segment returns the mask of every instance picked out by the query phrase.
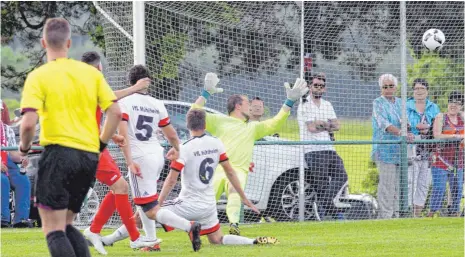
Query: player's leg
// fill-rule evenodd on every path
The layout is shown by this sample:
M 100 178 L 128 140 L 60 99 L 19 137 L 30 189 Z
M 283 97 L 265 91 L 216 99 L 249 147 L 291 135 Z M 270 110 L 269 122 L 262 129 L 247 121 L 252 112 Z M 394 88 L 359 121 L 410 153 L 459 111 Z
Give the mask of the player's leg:
M 98 162 L 98 155 L 93 153 L 85 152 L 71 149 L 70 154 L 76 156 L 69 161 L 74 167 L 68 177 L 68 180 L 73 182 L 67 184 L 66 188 L 69 193 L 69 199 L 66 226 L 66 234 L 77 256 L 91 256 L 88 247 L 87 243 L 82 233 L 72 225 L 73 221 L 78 213 L 79 213 L 89 190 L 95 183 L 95 179 Z
M 46 237 L 49 250 L 51 256 L 77 256 L 71 242 L 65 232 L 66 228 L 66 216 L 69 203 L 71 196 L 66 187 L 70 184 L 70 177 L 73 177 L 75 166 L 77 156 L 74 156 L 75 152 L 68 148 L 54 145 L 52 146 L 47 146 L 42 154 L 39 164 L 38 175 L 36 189 L 36 203 L 38 207 L 42 225 L 42 229 Z
M 230 225 L 229 233 L 233 235 L 240 235 L 239 223 L 240 219 L 241 207 L 242 202 L 239 195 L 229 181 L 228 181 L 226 185 L 227 196 L 228 200 L 226 208 L 226 211 Z M 244 189 L 246 184 L 247 180 L 248 173 L 240 171 L 236 169 L 236 174 L 239 180 L 242 189 Z
M 198 251 L 201 246 L 200 234 L 201 230 L 201 224 L 198 222 L 188 220 L 184 218 L 186 213 L 179 205 L 182 204 L 182 200 L 175 200 L 171 201 L 167 201 L 163 204 L 163 208 L 157 204 L 158 205 L 148 205 L 142 206 L 148 217 L 152 219 L 156 219 L 160 223 L 161 223 L 166 231 L 169 231 L 175 228 L 182 230 L 187 232 L 192 243 L 194 251 Z

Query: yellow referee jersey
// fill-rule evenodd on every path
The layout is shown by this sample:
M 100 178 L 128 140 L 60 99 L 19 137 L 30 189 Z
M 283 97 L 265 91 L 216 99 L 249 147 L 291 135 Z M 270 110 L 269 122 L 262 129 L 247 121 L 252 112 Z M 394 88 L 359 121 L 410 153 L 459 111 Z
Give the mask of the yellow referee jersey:
M 45 146 L 55 144 L 80 150 L 99 153 L 99 131 L 96 116 L 97 105 L 104 111 L 117 99 L 115 95 L 100 71 L 93 67 L 82 62 L 66 58 L 59 58 L 36 69 L 27 76 L 22 94 L 21 105 L 22 112 L 37 111 L 40 118 L 40 145 Z

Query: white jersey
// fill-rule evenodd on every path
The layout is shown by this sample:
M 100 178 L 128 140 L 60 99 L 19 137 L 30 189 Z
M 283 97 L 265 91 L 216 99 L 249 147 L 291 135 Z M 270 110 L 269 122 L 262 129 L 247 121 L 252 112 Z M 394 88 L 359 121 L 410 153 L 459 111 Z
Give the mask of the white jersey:
M 216 209 L 216 202 L 215 193 L 213 185 L 213 174 L 216 168 L 219 163 L 228 160 L 227 156 L 225 152 L 223 143 L 217 138 L 205 134 L 199 137 L 195 137 L 184 143 L 180 148 L 179 159 L 171 163 L 171 168 L 177 171 L 181 172 L 181 181 L 182 187 L 178 198 L 184 202 L 194 203 L 198 206 L 214 206 Z
M 131 154 L 135 157 L 149 153 L 153 153 L 153 151 L 160 151 L 161 146 L 157 136 L 157 130 L 162 127 L 170 125 L 170 120 L 166 109 L 163 102 L 146 94 L 136 93 L 119 100 L 120 107 L 122 112 L 123 120 L 128 121 L 128 130 L 129 142 L 131 149 Z

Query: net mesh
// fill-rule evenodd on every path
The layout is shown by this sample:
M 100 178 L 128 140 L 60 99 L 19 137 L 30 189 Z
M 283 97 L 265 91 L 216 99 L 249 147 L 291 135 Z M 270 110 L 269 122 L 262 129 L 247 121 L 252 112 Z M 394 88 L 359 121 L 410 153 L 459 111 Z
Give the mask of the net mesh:
M 301 33 L 301 2 L 171 2 L 145 2 L 146 64 L 155 80 L 149 94 L 164 101 L 172 119 L 178 122 L 177 130 L 181 140 L 187 140 L 188 132 L 182 124 L 189 105 L 199 96 L 206 72 L 218 72 L 225 93 L 212 96 L 206 107 L 226 114 L 226 101 L 232 93 L 262 98 L 264 105 L 263 120 L 272 117 L 278 112 L 286 98 L 283 82 L 294 82 L 303 66 L 307 73 L 326 73 L 326 86 L 323 98 L 331 103 L 340 123 L 340 130 L 334 133 L 335 140 L 371 140 L 373 135 L 371 120 L 374 99 L 380 96 L 378 81 L 380 74 L 391 73 L 399 79 L 398 96 L 400 96 L 401 54 L 400 43 L 400 2 L 304 2 L 304 29 Z M 425 78 L 429 83 L 429 98 L 440 105 L 442 111 L 446 111 L 448 94 L 453 90 L 464 91 L 464 2 L 420 2 L 408 1 L 406 5 L 408 95 L 412 96 L 411 84 L 415 78 Z M 305 163 L 305 219 L 312 220 L 340 218 L 351 219 L 370 219 L 378 216 L 378 170 L 370 158 L 373 145 L 346 144 L 333 147 L 336 152 L 320 152 L 320 157 L 313 155 Z M 297 110 L 307 110 L 301 121 L 301 129 L 306 130 L 305 122 L 327 117 L 330 108 L 326 107 L 316 112 L 303 105 L 294 107 L 286 124 L 273 135 L 260 140 L 278 142 L 273 145 L 255 145 L 253 158 L 254 172 L 249 174 L 245 193 L 268 216 L 281 221 L 298 219 L 299 168 L 302 154 L 332 147 L 287 145 L 279 145 L 280 140 L 310 140 L 300 137 Z M 133 42 L 121 30 L 132 35 L 132 2 L 97 2 L 102 18 L 108 65 L 105 69 L 107 79 L 114 90 L 127 87 L 126 73 L 133 64 Z M 447 40 L 439 54 L 430 54 L 421 45 L 422 34 L 431 27 L 444 31 Z M 393 216 L 410 215 L 414 191 L 410 185 L 410 191 L 391 190 L 381 199 L 401 199 L 402 204 L 396 205 Z M 108 188 L 98 184 L 93 197 L 101 201 Z M 121 155 L 116 149 L 113 153 L 124 173 L 126 169 Z M 244 222 L 254 222 L 259 218 L 246 212 Z M 400 182 L 391 181 L 398 188 L 406 188 L 406 177 Z M 301 61 L 301 36 L 303 35 L 305 60 Z M 116 214 L 108 225 L 113 226 L 120 224 Z M 221 199 L 218 208 L 224 211 L 226 199 Z M 317 159 L 322 158 L 324 165 L 314 166 Z M 336 208 L 330 206 L 335 196 L 337 200 Z M 309 107 L 311 97 L 302 99 Z M 392 153 L 393 157 L 400 157 L 400 150 Z M 92 214 L 80 215 L 88 219 Z M 162 184 L 167 168 L 160 180 Z

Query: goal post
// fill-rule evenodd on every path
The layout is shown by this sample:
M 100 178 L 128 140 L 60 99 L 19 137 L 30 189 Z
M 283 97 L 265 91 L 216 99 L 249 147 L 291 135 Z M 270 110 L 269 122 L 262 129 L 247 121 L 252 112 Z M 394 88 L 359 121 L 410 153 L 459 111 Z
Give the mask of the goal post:
M 135 65 L 139 64 L 144 65 L 146 64 L 145 57 L 145 40 L 146 42 L 145 33 L 145 1 L 139 1 L 133 0 L 133 31 L 134 35 L 133 39 L 134 57 L 134 63 Z
M 334 132 L 335 142 L 308 142 L 304 135 L 309 128 L 298 123 L 297 108 L 313 98 L 307 96 L 298 101 L 285 125 L 274 135 L 269 135 L 256 143 L 253 156 L 254 172 L 248 174 L 246 193 L 262 212 L 280 221 L 319 221 L 318 200 L 324 195 L 316 189 L 331 178 L 319 178 L 317 172 L 309 169 L 305 154 L 324 145 L 332 145 L 342 160 L 348 177 L 348 187 L 337 193 L 338 217 L 349 219 L 375 219 L 377 215 L 378 183 L 378 171 L 372 160 L 372 126 L 373 100 L 381 95 L 378 79 L 381 74 L 390 73 L 399 79 L 397 96 L 402 99 L 401 127 L 404 141 L 398 141 L 399 151 L 394 154 L 402 160 L 398 186 L 400 195 L 391 197 L 401 199 L 398 211 L 411 213 L 413 196 L 405 138 L 407 131 L 407 99 L 413 97 L 412 83 L 415 78 L 425 78 L 429 83 L 429 98 L 440 106 L 443 111 L 447 109 L 447 96 L 453 90 L 463 91 L 464 3 L 455 2 L 341 1 L 232 1 L 224 2 L 140 1 L 122 2 L 100 1 L 94 3 L 101 16 L 105 40 L 107 66 L 104 70 L 107 79 L 114 90 L 127 86 L 127 72 L 133 64 L 144 64 L 151 70 L 153 81 L 148 93 L 165 102 L 182 141 L 189 135 L 183 127 L 185 112 L 200 93 L 206 72 L 215 72 L 219 75 L 224 93 L 213 95 L 206 106 L 213 112 L 226 113 L 226 103 L 229 96 L 235 94 L 247 95 L 251 99 L 258 97 L 264 101 L 264 113 L 262 119 L 272 118 L 280 109 L 286 97 L 283 82 L 293 83 L 297 77 L 307 77 L 309 72 L 326 74 L 325 92 L 323 98 L 331 103 L 341 125 L 339 131 Z M 439 54 L 422 51 L 421 35 L 430 28 L 442 29 L 446 37 L 446 43 Z M 127 172 L 122 156 L 116 148 L 112 152 L 123 172 Z M 95 191 L 96 197 L 102 197 L 107 189 L 99 184 Z M 257 217 L 246 213 L 244 222 L 257 222 Z M 225 211 L 224 198 L 217 204 L 221 213 Z M 115 215 L 110 227 L 120 223 Z

